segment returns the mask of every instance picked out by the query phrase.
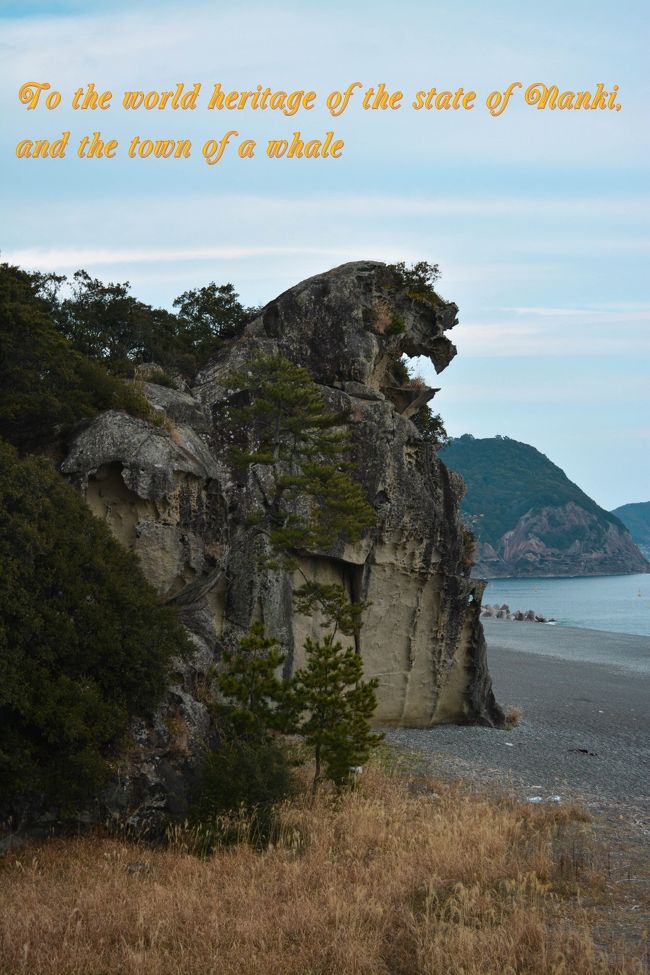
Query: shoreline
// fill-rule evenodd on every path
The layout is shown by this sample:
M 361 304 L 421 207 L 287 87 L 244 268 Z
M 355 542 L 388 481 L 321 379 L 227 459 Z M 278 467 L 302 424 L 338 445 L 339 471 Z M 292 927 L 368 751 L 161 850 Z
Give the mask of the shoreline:
M 535 616 L 553 620 L 557 626 L 586 630 L 650 637 L 650 574 L 638 574 L 601 577 L 559 577 L 488 580 L 482 601 L 484 608 L 505 605 L 511 607 L 511 612 L 520 611 L 526 615 L 532 608 Z
M 535 624 L 518 621 L 500 620 L 487 617 L 481 619 L 488 647 L 488 660 L 492 651 L 497 654 L 502 650 L 531 654 L 574 662 L 590 663 L 650 675 L 650 637 L 637 634 L 566 625 L 557 622 L 542 624 Z
M 650 567 L 648 570 L 641 572 L 637 570 L 630 572 L 615 572 L 588 574 L 583 573 L 572 575 L 524 575 L 502 576 L 479 575 L 471 577 L 478 581 L 482 580 L 488 583 L 537 581 L 556 580 L 562 581 L 566 580 L 585 579 L 618 578 L 623 577 L 644 576 L 650 574 Z
M 508 732 L 474 726 L 437 725 L 429 729 L 390 729 L 386 741 L 415 752 L 433 772 L 466 780 L 481 787 L 511 790 L 524 799 L 578 800 L 595 810 L 621 806 L 650 828 L 650 640 L 644 637 L 557 626 L 517 626 L 504 621 L 488 620 L 485 626 L 489 666 L 497 699 L 503 707 L 522 706 L 522 722 Z

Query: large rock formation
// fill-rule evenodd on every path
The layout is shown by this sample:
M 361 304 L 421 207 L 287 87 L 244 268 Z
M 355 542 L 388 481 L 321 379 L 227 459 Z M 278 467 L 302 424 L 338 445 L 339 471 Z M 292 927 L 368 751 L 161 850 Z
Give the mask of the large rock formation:
M 320 619 L 297 616 L 291 607 L 294 576 L 259 565 L 260 536 L 247 519 L 261 492 L 261 482 L 252 469 L 244 482 L 233 468 L 223 421 L 224 411 L 239 392 L 231 388 L 229 374 L 259 352 L 280 352 L 311 371 L 329 405 L 347 411 L 354 447 L 355 471 L 378 515 L 377 525 L 358 542 L 323 552 L 302 552 L 299 566 L 308 577 L 342 584 L 352 598 L 371 601 L 357 645 L 367 676 L 379 678 L 377 721 L 383 724 L 425 726 L 445 721 L 499 724 L 503 718 L 492 694 L 479 615 L 483 584 L 470 578 L 469 540 L 457 517 L 463 482 L 447 470 L 410 420 L 435 391 L 404 383 L 397 364 L 402 354 L 429 356 L 438 372 L 448 365 L 456 350 L 444 333 L 456 324 L 457 307 L 434 296 L 409 295 L 389 267 L 372 261 L 348 264 L 302 282 L 267 305 L 240 338 L 224 346 L 184 392 L 148 384 L 147 395 L 166 422 L 158 427 L 119 413 L 105 413 L 76 436 L 61 470 L 79 486 L 94 511 L 109 524 L 121 541 L 138 553 L 146 574 L 165 600 L 176 602 L 197 647 L 195 657 L 178 669 L 167 709 L 152 725 L 136 728 L 136 745 L 111 801 L 131 806 L 141 800 L 141 818 L 182 811 L 186 777 L 212 732 L 205 702 L 209 670 L 224 646 L 233 645 L 258 617 L 288 650 L 288 670 L 302 663 L 305 635 L 320 633 Z

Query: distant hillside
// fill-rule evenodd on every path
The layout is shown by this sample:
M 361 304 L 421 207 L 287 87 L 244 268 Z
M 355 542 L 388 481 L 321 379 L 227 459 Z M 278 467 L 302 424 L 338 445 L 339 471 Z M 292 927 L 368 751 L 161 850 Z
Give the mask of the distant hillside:
M 646 558 L 650 557 L 650 501 L 644 502 L 627 504 L 615 509 L 612 513 L 621 520 L 631 533 L 633 539 Z
M 650 569 L 625 526 L 617 516 L 602 509 L 565 475 L 563 471 L 532 446 L 504 437 L 480 439 L 465 435 L 451 441 L 439 454 L 447 466 L 463 476 L 468 490 L 460 508 L 464 519 L 477 538 L 475 575 L 488 577 L 604 575 L 643 572 Z

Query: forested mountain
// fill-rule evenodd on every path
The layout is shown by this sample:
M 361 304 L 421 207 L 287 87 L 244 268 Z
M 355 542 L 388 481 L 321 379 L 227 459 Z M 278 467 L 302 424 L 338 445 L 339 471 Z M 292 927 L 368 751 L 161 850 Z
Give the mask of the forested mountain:
M 619 518 L 631 533 L 633 539 L 646 557 L 650 557 L 650 501 L 646 502 L 630 503 L 614 509 L 612 513 Z
M 452 441 L 439 453 L 445 464 L 463 476 L 467 489 L 461 508 L 464 519 L 476 536 L 477 544 L 475 574 L 491 577 L 522 576 L 602 575 L 646 571 L 648 566 L 624 525 L 615 515 L 602 509 L 543 454 L 530 445 L 505 437 L 477 439 L 468 434 Z

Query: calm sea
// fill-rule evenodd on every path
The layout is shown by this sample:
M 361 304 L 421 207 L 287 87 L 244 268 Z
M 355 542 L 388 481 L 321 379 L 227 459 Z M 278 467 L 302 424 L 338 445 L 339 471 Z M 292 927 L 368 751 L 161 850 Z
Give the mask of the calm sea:
M 483 604 L 507 603 L 512 611 L 533 609 L 538 614 L 554 618 L 558 624 L 614 632 L 650 636 L 650 574 L 582 578 L 499 579 L 489 581 L 483 600 Z

